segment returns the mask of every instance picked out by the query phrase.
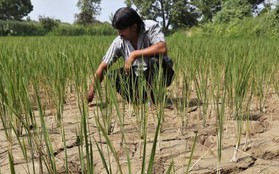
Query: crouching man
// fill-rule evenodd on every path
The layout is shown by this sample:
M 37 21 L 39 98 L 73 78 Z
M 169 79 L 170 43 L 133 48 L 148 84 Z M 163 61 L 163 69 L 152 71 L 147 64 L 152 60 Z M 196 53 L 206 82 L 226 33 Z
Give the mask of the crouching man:
M 117 10 L 113 17 L 112 26 L 117 30 L 119 35 L 115 38 L 102 60 L 95 73 L 87 96 L 88 103 L 93 101 L 95 89 L 94 89 L 97 81 L 102 82 L 107 68 L 119 58 L 121 57 L 125 59 L 125 64 L 122 68 L 115 70 L 111 73 L 115 82 L 116 91 L 130 103 L 146 102 L 149 95 L 154 105 L 156 102 L 156 98 L 154 95 L 154 82 L 159 77 L 161 77 L 164 85 L 159 87 L 165 88 L 170 85 L 174 76 L 173 63 L 167 54 L 167 47 L 164 35 L 161 30 L 161 28 L 157 22 L 150 20 L 143 20 L 135 10 L 129 7 L 124 7 Z M 146 84 L 147 88 L 139 88 L 139 84 L 142 84 L 143 80 Z M 162 75 L 158 77 L 159 69 Z

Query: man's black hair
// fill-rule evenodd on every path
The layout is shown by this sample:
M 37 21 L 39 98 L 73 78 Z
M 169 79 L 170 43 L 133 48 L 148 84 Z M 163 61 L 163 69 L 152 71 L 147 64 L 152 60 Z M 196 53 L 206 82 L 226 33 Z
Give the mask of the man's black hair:
M 113 17 L 112 26 L 116 29 L 124 29 L 133 25 L 133 24 L 137 24 L 138 28 L 137 26 L 138 32 L 144 25 L 142 18 L 139 15 L 133 8 L 127 7 L 123 7 L 119 9 L 115 12 L 115 13 Z

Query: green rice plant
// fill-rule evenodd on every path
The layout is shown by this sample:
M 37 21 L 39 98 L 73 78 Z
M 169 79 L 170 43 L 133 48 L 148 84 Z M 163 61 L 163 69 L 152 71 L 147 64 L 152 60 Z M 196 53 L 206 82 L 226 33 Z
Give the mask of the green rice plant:
M 270 73 L 272 74 L 271 77 L 272 77 L 271 80 L 272 85 L 273 83 L 274 89 L 279 99 L 279 75 L 278 71 L 279 67 L 279 60 L 277 59 L 276 59 L 272 62 L 268 62 L 271 63 L 267 65 L 271 67 L 270 70 L 271 68 L 270 72 L 271 71 Z M 276 57 L 279 53 L 279 52 L 277 49 L 276 52 L 271 55 L 272 57 Z
M 37 101 L 36 101 L 38 105 L 38 109 L 39 113 L 40 123 L 42 127 L 42 132 L 46 148 L 47 156 L 44 162 L 45 162 L 48 172 L 52 173 L 56 173 L 57 172 L 56 167 L 56 165 L 54 157 L 54 153 L 52 145 L 49 137 L 49 133 L 47 132 L 47 128 L 45 123 L 44 116 L 43 107 L 42 109 L 41 101 L 39 96 L 37 83 L 35 79 L 34 85 L 35 93 Z M 39 149 L 39 159 L 41 156 L 42 150 Z M 39 147 L 37 148 L 41 148 L 43 147 Z
M 1 71 L 3 75 L 1 79 L 1 97 L 2 109 L 2 115 L 1 119 L 6 135 L 7 140 L 13 141 L 12 131 L 13 132 L 23 154 L 24 159 L 26 160 L 27 166 L 27 170 L 30 173 L 28 164 L 29 160 L 28 153 L 26 147 L 32 147 L 32 135 L 30 130 L 37 125 L 34 122 L 34 116 L 28 95 L 29 77 L 26 77 L 24 72 L 22 68 L 17 65 L 9 66 L 11 62 L 7 62 L 7 66 L 5 68 L 1 67 Z M 12 77 L 13 74 L 6 72 L 9 71 L 13 71 L 13 67 L 17 68 L 17 76 Z M 34 157 L 35 152 L 33 148 L 30 148 L 30 152 L 32 157 Z M 27 145 L 25 138 L 21 138 L 23 133 L 26 133 Z M 35 158 L 31 158 L 33 169 L 35 172 L 34 165 L 34 159 Z M 26 61 L 26 57 L 23 55 L 21 61 Z M 17 85 L 13 84 L 15 79 Z M 15 65 L 14 59 L 11 60 Z M 6 61 L 9 59 L 5 59 L 2 61 Z
M 201 111 L 202 109 L 201 113 L 203 121 L 203 127 L 205 127 L 206 123 L 206 118 L 208 106 L 209 99 L 208 98 L 208 92 L 209 77 L 208 79 L 209 71 L 209 66 L 200 66 L 203 67 L 196 71 L 200 71 L 201 72 L 197 72 L 197 76 L 194 80 L 195 84 L 195 87 L 197 95 L 199 101 L 202 101 L 202 106 Z M 207 62 L 203 62 L 206 64 L 207 64 Z M 199 102 L 198 102 L 199 104 L 201 103 Z
M 119 160 L 114 147 L 108 136 L 109 135 L 107 135 L 105 130 L 97 118 L 96 120 L 97 124 L 99 128 L 107 142 L 109 148 L 114 157 L 117 164 L 118 169 L 119 173 L 123 174 L 121 173 L 123 173 L 121 166 L 119 162 Z M 103 152 L 98 151 L 101 153 Z
M 279 75 L 278 71 L 279 65 L 279 61 L 277 58 L 277 61 L 273 64 L 275 65 L 272 71 L 273 77 L 272 75 L 273 79 L 272 79 L 275 91 L 279 99 L 279 77 L 278 79 Z
M 264 112 L 264 104 L 265 100 L 264 96 L 266 91 L 265 86 L 266 88 L 265 82 L 267 82 L 267 67 L 265 63 L 263 63 L 257 71 L 258 72 L 255 72 L 260 74 L 256 74 L 255 83 L 255 85 L 257 93 L 259 105 L 259 108 L 261 112 Z
M 7 126 L 9 126 L 7 121 L 8 115 L 8 110 L 3 101 L 7 100 L 4 90 L 2 80 L 1 81 L 0 87 L 1 97 L 0 95 L 1 101 L 1 106 L 0 110 L 1 115 L 1 119 L 3 126 L 3 127 L 5 131 L 5 135 L 9 144 L 8 145 L 8 154 L 10 167 L 11 173 L 15 173 L 14 164 L 14 162 L 12 154 L 12 132 L 10 131 L 11 129 Z
M 11 174 L 15 174 L 16 172 L 15 173 L 14 162 L 13 157 L 11 153 L 12 152 L 8 152 L 9 161 L 10 165 L 10 170 Z
M 148 166 L 147 171 L 147 173 L 152 173 L 154 162 L 156 152 L 156 148 L 159 134 L 159 132 L 161 129 L 162 118 L 162 114 L 159 114 L 158 117 L 156 130 L 155 132 L 153 144 L 151 152 Z
M 244 115 L 247 116 L 243 119 L 245 119 L 245 129 L 246 127 L 245 136 L 245 141 L 243 149 L 245 151 L 247 151 L 249 147 L 249 142 L 248 142 L 250 138 L 250 110 L 253 94 L 254 96 L 254 89 L 253 91 L 254 85 L 254 81 L 250 82 L 252 83 L 248 94 L 246 103 L 244 106 Z
M 154 103 L 156 107 L 157 116 L 162 116 L 162 120 L 164 121 L 164 109 L 166 101 L 166 88 L 164 88 L 166 82 L 164 79 L 163 73 L 163 69 L 160 65 L 159 67 L 155 67 L 155 71 L 152 83 L 153 83 L 151 89 L 152 87 L 152 94 L 151 94 L 154 99 Z M 162 63 L 162 57 L 159 57 L 159 65 L 163 64 Z
M 9 109 L 13 116 L 17 118 L 23 118 L 20 120 L 22 127 L 22 132 L 18 132 L 18 128 L 16 124 L 12 123 L 13 122 L 8 123 L 10 127 L 11 128 L 7 128 L 5 125 L 5 130 L 10 129 L 12 129 L 15 135 L 16 135 L 15 139 L 16 138 L 27 164 L 27 170 L 30 173 L 28 164 L 29 160 L 26 147 L 31 146 L 32 148 L 32 141 L 31 128 L 36 124 L 32 124 L 32 121 L 30 121 L 34 116 L 33 112 L 32 112 L 29 103 L 30 105 L 30 101 L 28 100 L 28 96 L 24 95 L 17 94 L 19 97 L 20 95 L 20 100 L 19 100 L 21 108 L 25 108 L 23 113 L 18 113 L 18 111 L 14 109 L 11 108 Z M 28 145 L 26 142 L 25 138 L 21 138 L 23 132 L 26 132 L 27 135 L 30 135 L 26 137 Z M 33 169 L 35 172 L 34 167 L 34 158 L 32 158 Z M 31 154 L 34 154 L 34 151 L 31 147 L 30 152 L 31 150 Z M 23 79 L 18 82 L 19 83 L 23 83 L 21 82 L 25 80 Z M 28 94 L 28 92 L 27 92 L 23 94 Z M 25 89 L 27 88 L 25 87 L 24 87 Z
M 110 171 L 105 158 L 102 150 L 98 144 L 98 143 L 94 138 L 94 141 L 98 149 L 98 151 L 101 157 L 102 162 L 107 173 L 111 173 L 111 169 Z
M 226 85 L 222 86 L 221 84 L 217 82 L 217 84 L 213 85 L 216 87 L 214 97 L 214 106 L 217 112 L 216 124 L 217 134 L 217 154 L 218 159 L 217 166 L 217 173 L 221 173 L 220 169 L 222 157 L 222 141 L 223 133 L 224 119 L 224 115 L 226 103 L 226 96 L 227 94 L 226 89 Z M 226 67 L 225 74 L 225 82 L 226 80 L 226 75 L 228 75 L 229 74 L 227 70 L 229 69 L 227 68 Z M 229 64 L 226 65 L 229 66 Z
M 65 160 L 65 166 L 66 172 L 65 170 L 66 174 L 70 173 L 69 172 L 68 161 L 67 148 L 65 134 L 65 129 L 63 124 L 61 124 L 61 134 L 64 148 Z
M 92 145 L 93 145 L 89 135 L 87 134 L 90 132 L 87 130 L 91 128 L 88 127 L 88 112 L 86 104 L 87 103 L 84 99 L 81 105 L 82 106 L 79 106 L 82 118 L 81 123 L 81 127 L 80 125 L 81 130 L 80 137 L 84 137 L 81 140 L 81 142 L 83 142 L 82 140 L 84 139 L 86 154 L 86 170 L 84 170 L 90 173 L 93 173 L 94 169 L 93 153 L 92 149 Z M 83 145 L 83 143 L 80 144 Z M 79 152 L 82 153 L 82 152 L 83 151 Z
M 187 132 L 186 129 L 189 113 L 188 115 L 188 110 L 190 98 L 191 86 L 192 79 L 194 75 L 191 71 L 191 65 L 194 63 L 190 62 L 194 59 L 190 59 L 190 53 L 189 49 L 184 48 L 188 47 L 183 44 L 177 44 L 177 42 L 181 42 L 181 37 L 175 37 L 174 40 L 178 41 L 176 42 L 171 42 L 172 40 L 167 44 L 172 48 L 172 51 L 169 53 L 174 62 L 174 71 L 176 72 L 175 77 L 173 81 L 171 89 L 174 93 L 175 105 L 177 109 L 178 114 L 181 120 L 181 134 L 183 135 Z M 183 62 L 187 57 L 187 63 Z
M 125 116 L 125 105 L 123 100 L 122 104 L 123 112 L 122 114 L 120 110 L 120 105 L 118 104 L 117 99 L 116 93 L 112 92 L 111 92 L 110 99 L 110 104 L 114 106 L 116 110 L 116 114 L 118 119 L 117 119 L 119 123 L 121 132 L 121 136 L 120 147 L 123 148 L 124 148 L 126 155 L 128 166 L 128 173 L 131 174 L 132 172 L 131 164 L 131 160 L 129 154 L 126 144 L 125 132 L 124 128 Z M 113 90 L 112 87 L 114 86 L 110 85 L 111 86 L 110 91 L 114 91 Z M 100 149 L 98 149 L 98 150 L 101 154 Z M 109 81 L 108 79 L 107 83 Z M 108 84 L 110 84 L 109 82 Z
M 81 164 L 81 169 L 82 173 L 94 173 L 94 162 L 92 146 L 93 146 L 92 140 L 89 135 L 90 129 L 88 122 L 88 116 L 89 114 L 87 105 L 87 101 L 85 101 L 86 97 L 84 96 L 87 88 L 87 83 L 83 84 L 80 82 L 85 81 L 86 77 L 87 78 L 85 71 L 84 66 L 78 67 L 74 67 L 74 68 L 76 75 L 75 84 L 75 88 L 78 108 L 81 116 L 80 126 L 77 135 L 78 141 L 79 139 L 78 150 L 79 157 Z M 84 149 L 83 149 L 85 146 L 85 154 L 83 153 Z
M 66 59 L 68 59 L 68 57 L 62 53 L 57 53 L 60 54 L 56 56 L 48 55 L 51 57 L 56 57 L 56 59 L 55 61 L 51 61 L 47 64 L 53 68 L 49 68 L 50 72 L 49 73 L 49 82 L 52 86 L 52 89 L 55 97 L 54 102 L 55 100 L 56 110 L 56 114 L 58 127 L 62 126 L 61 125 L 61 122 L 63 118 L 63 111 L 65 99 L 64 94 L 65 96 L 66 85 L 67 81 L 67 73 L 66 68 L 67 66 Z
M 102 120 L 103 127 L 104 127 L 108 135 L 111 134 L 112 130 L 112 105 L 110 105 L 109 88 L 108 90 L 109 86 L 107 85 L 105 85 L 105 93 L 103 93 L 101 84 L 100 83 L 97 79 L 96 81 L 95 90 L 95 94 L 97 94 L 98 98 L 100 101 L 100 114 L 101 115 L 97 114 L 99 120 Z
M 251 74 L 250 74 L 253 67 L 253 61 L 249 60 L 247 60 L 246 61 L 245 56 L 241 65 L 239 65 L 239 69 L 234 73 L 236 73 L 235 76 L 236 80 L 235 85 L 235 117 L 237 124 L 237 140 L 234 153 L 232 160 L 233 162 L 237 162 L 238 158 L 237 159 L 238 149 L 240 145 L 242 132 L 243 124 L 243 103 L 248 91 L 249 83 Z
M 279 80 L 278 79 L 274 79 L 274 88 L 276 93 L 279 99 Z
M 174 172 L 174 164 L 173 159 L 171 163 L 172 164 L 170 164 L 166 173 L 167 174 L 175 173 Z
M 189 103 L 190 93 L 190 88 L 189 84 L 188 84 L 190 80 L 189 81 L 189 76 L 187 76 L 185 72 L 181 72 L 183 73 L 182 78 L 183 79 L 182 84 L 182 94 L 180 107 L 178 107 L 180 112 L 179 115 L 181 119 L 181 132 L 183 136 L 185 133 L 185 128 L 187 124 L 187 119 L 188 113 L 187 109 L 189 106 L 188 101 Z
M 150 103 L 143 102 L 139 101 L 142 102 L 135 105 L 134 103 L 133 107 L 136 111 L 137 123 L 139 126 L 140 135 L 141 139 L 145 139 L 143 138 L 146 137 L 146 133 L 148 118 L 148 106 Z M 140 72 L 140 76 L 139 80 L 138 89 L 134 89 L 139 91 L 138 96 L 139 99 L 143 99 L 145 97 L 145 93 L 151 93 L 150 90 L 152 89 L 148 89 L 148 84 L 146 84 L 144 77 L 143 72 Z M 133 96 L 135 96 L 134 94 Z
M 157 124 L 154 137 L 153 143 L 151 151 L 150 158 L 148 164 L 147 173 L 152 173 L 156 151 L 157 146 L 159 146 L 161 145 L 159 144 L 160 140 L 160 134 L 162 130 L 162 125 L 164 122 L 164 114 L 166 102 L 166 88 L 162 88 L 162 86 L 166 86 L 165 84 L 166 82 L 163 77 L 163 70 L 161 66 L 160 65 L 158 69 L 155 69 L 155 76 L 152 83 L 153 83 L 152 90 L 156 107 L 156 112 L 157 120 L 156 124 Z M 146 137 L 145 135 L 144 142 L 144 148 L 146 148 Z M 161 64 L 162 59 L 159 58 L 159 64 Z M 142 172 L 144 169 L 144 165 L 142 168 Z M 144 155 L 146 155 L 145 152 Z M 158 141 L 158 145 L 157 144 Z
M 188 162 L 186 172 L 188 174 L 191 170 L 191 168 L 190 167 L 193 156 L 195 149 L 197 140 L 197 136 L 198 132 L 197 131 L 193 132 L 195 133 L 195 138 L 194 136 L 193 144 L 191 150 L 191 151 Z
M 104 123 L 106 128 L 107 132 L 108 135 L 112 133 L 113 131 L 113 121 L 112 123 L 113 116 L 112 118 L 113 114 L 112 115 L 113 111 L 113 105 L 111 105 L 111 98 L 113 97 L 109 96 L 113 94 L 111 94 L 114 89 L 112 88 L 112 84 L 107 82 L 106 84 L 105 82 L 105 94 L 102 96 L 105 96 L 105 100 L 103 105 L 104 105 L 105 112 L 103 116 L 102 114 L 102 119 L 105 119 Z
M 278 59 L 275 57 L 278 57 L 278 50 L 274 47 L 277 43 L 277 41 L 275 40 L 260 40 L 257 42 L 251 42 L 251 46 L 252 48 L 250 52 L 249 51 L 249 56 L 255 59 L 255 68 L 253 69 L 253 73 L 255 84 L 255 89 L 254 95 L 257 102 L 258 100 L 258 108 L 259 108 L 261 112 L 265 112 L 265 102 L 267 93 L 270 91 L 270 84 L 273 84 L 272 79 L 273 75 L 277 74 L 278 70 Z

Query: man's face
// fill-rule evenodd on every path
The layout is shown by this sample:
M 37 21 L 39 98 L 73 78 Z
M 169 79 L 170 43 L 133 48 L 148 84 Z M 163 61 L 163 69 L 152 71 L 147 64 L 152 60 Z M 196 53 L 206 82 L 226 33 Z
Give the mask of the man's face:
M 125 40 L 132 40 L 136 37 L 137 33 L 137 25 L 135 24 L 131 26 L 124 29 L 118 29 L 118 32 L 119 36 Z

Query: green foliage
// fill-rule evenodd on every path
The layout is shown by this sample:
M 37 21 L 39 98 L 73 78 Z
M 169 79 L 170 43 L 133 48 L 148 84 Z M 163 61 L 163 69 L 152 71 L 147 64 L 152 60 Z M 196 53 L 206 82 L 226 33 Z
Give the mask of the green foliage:
M 249 0 L 227 0 L 229 1 L 225 1 L 222 5 L 222 10 L 217 13 L 214 18 L 214 22 L 217 23 L 228 23 L 235 20 L 244 19 L 245 17 L 249 17 L 252 16 L 251 5 L 248 1 Z
M 248 11 L 248 7 L 249 9 L 254 12 L 257 13 L 259 10 L 258 6 L 259 4 L 268 5 L 269 3 L 263 1 L 265 0 L 243 0 L 245 1 L 238 0 L 240 1 L 230 0 L 192 0 L 191 3 L 195 8 L 196 12 L 198 13 L 201 18 L 201 23 L 211 22 L 216 14 L 217 13 L 223 8 L 223 10 L 225 10 L 228 14 L 228 8 L 230 8 L 232 10 L 243 11 L 243 9 L 241 10 L 237 9 L 240 7 L 241 8 L 247 8 L 246 10 Z M 249 7 L 247 6 L 248 3 L 249 5 Z
M 0 3 L 0 20 L 19 20 L 28 15 L 33 9 L 33 7 L 30 0 L 1 0 Z
M 76 21 L 75 23 L 83 25 L 87 25 L 92 24 L 96 22 L 96 16 L 100 14 L 100 10 L 101 10 L 100 6 L 101 0 L 79 0 L 77 4 L 77 7 L 82 11 L 78 14 L 76 14 Z
M 256 28 L 258 33 L 265 36 L 269 36 L 273 38 L 279 38 L 279 5 L 277 5 L 275 9 L 268 12 L 258 17 L 258 20 L 254 19 L 254 22 L 258 25 L 256 25 L 257 27 Z
M 49 31 L 48 35 L 63 36 L 78 36 L 85 35 L 86 33 L 86 32 L 85 28 L 79 25 L 73 25 L 63 24 L 58 27 L 54 29 L 50 32 Z
M 194 9 L 189 6 L 190 4 L 187 3 L 187 1 L 176 1 L 178 2 L 174 2 L 172 6 L 172 13 L 171 15 L 172 19 L 171 23 L 172 27 L 173 28 L 190 27 L 197 25 L 198 21 L 197 19 L 199 16 L 199 14 Z M 186 4 L 186 8 L 185 6 Z
M 42 27 L 42 26 L 37 23 L 33 22 L 29 22 L 13 21 L 1 21 L 0 19 L 0 36 L 32 36 L 45 35 L 45 33 L 46 33 Z
M 34 22 L 30 21 L 31 22 L 24 21 L 26 22 L 20 21 L 1 21 L 0 19 L 0 36 L 40 36 L 44 35 L 67 36 L 71 36 L 92 35 L 90 36 L 97 35 L 115 35 L 117 34 L 114 28 L 108 23 L 103 23 L 91 25 L 84 26 L 80 25 L 74 25 L 63 23 L 58 23 L 59 21 L 49 18 L 45 18 L 46 20 L 38 22 Z
M 191 4 L 186 0 L 149 0 L 141 1 L 143 0 L 127 0 L 125 1 L 128 7 L 132 5 L 136 6 L 139 12 L 144 19 L 160 20 L 164 31 L 169 30 L 171 26 L 176 28 L 179 27 L 183 27 L 188 26 L 190 27 L 196 24 L 197 24 L 197 18 L 196 14 L 191 7 Z
M 43 16 L 39 16 L 39 21 L 42 26 L 45 30 L 47 32 L 51 31 L 55 28 L 58 27 L 59 23 L 61 23 L 60 20 L 55 19 L 48 17 Z
M 196 9 L 197 13 L 199 13 L 199 16 L 203 18 L 201 18 L 201 23 L 210 22 L 211 22 L 214 16 L 217 12 L 221 10 L 221 4 L 220 0 L 193 0 L 192 3 L 192 5 L 194 5 Z
M 273 10 L 268 11 L 256 17 L 252 17 L 246 18 L 242 20 L 235 20 L 228 23 L 208 23 L 203 25 L 202 24 L 200 28 L 192 28 L 187 32 L 192 34 L 193 35 L 213 35 L 223 37 L 260 37 L 279 38 L 279 16 L 278 7 Z
M 93 36 L 94 35 L 116 35 L 116 32 L 113 27 L 109 24 L 105 24 L 99 24 L 83 26 L 79 25 L 74 25 L 64 24 L 58 25 L 60 26 L 56 28 L 47 34 L 50 34 L 48 35 L 63 36 L 74 36 L 89 35 Z
M 260 4 L 268 5 L 268 3 L 263 0 L 190 0 L 144 0 L 125 0 L 126 5 L 130 7 L 135 6 L 141 15 L 145 19 L 150 19 L 160 21 L 164 31 L 168 30 L 171 28 L 192 27 L 202 23 L 203 24 L 209 22 L 215 21 L 218 23 L 226 23 L 231 21 L 236 20 L 242 19 L 248 16 L 252 16 L 252 12 L 256 13 L 259 11 L 258 6 Z

